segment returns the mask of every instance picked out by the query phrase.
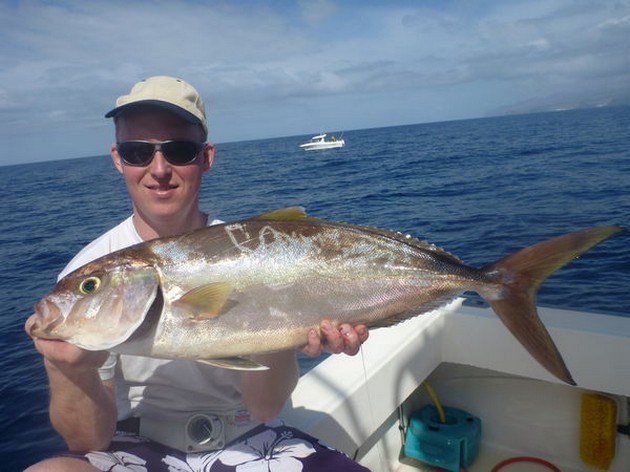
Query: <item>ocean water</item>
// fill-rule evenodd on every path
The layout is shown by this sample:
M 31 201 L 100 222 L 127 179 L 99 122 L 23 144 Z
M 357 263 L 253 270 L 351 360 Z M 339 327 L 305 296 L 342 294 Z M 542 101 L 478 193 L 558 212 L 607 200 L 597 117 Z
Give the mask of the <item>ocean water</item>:
M 218 144 L 215 164 L 204 180 L 201 205 L 214 216 L 226 220 L 243 218 L 275 208 L 301 204 L 314 216 L 393 229 L 426 239 L 454 253 L 471 265 L 483 265 L 539 240 L 592 225 L 630 224 L 630 108 L 620 107 L 414 125 L 344 132 L 345 149 L 305 153 L 298 146 L 307 136 Z M 21 328 L 36 301 L 54 286 L 56 275 L 68 260 L 84 245 L 128 215 L 130 208 L 121 178 L 107 156 L 0 167 L 0 258 L 0 353 L 0 470 L 16 471 L 64 447 L 51 428 L 47 416 L 47 386 L 41 360 Z M 630 316 L 630 236 L 627 232 L 602 244 L 549 278 L 539 293 L 539 303 Z

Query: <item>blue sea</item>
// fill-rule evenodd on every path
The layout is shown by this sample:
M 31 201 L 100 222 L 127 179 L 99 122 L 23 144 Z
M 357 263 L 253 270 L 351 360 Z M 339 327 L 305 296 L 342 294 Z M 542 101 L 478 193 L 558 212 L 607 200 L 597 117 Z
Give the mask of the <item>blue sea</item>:
M 630 224 L 630 107 L 616 107 L 345 131 L 346 147 L 338 150 L 303 152 L 298 146 L 310 136 L 302 136 L 219 144 L 215 164 L 203 182 L 202 207 L 216 217 L 226 220 L 243 218 L 276 208 L 301 204 L 313 216 L 392 229 L 426 239 L 454 253 L 471 265 L 484 265 L 519 248 L 559 234 L 594 225 Z M 130 214 L 130 207 L 122 180 L 107 155 L 68 160 L 0 167 L 0 204 L 2 215 L 0 238 L 0 469 L 14 472 L 64 447 L 51 428 L 47 415 L 47 386 L 42 362 L 22 328 L 36 301 L 53 286 L 60 269 L 84 245 Z M 539 303 L 630 316 L 630 234 L 626 232 L 602 244 L 550 277 L 540 290 Z

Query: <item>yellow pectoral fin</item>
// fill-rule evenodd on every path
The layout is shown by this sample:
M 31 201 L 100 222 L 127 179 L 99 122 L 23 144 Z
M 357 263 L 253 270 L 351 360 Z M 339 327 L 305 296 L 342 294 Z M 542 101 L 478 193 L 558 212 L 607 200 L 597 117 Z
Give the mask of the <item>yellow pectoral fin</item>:
M 231 357 L 227 358 L 205 359 L 196 360 L 199 362 L 221 368 L 246 371 L 258 371 L 267 370 L 270 368 L 264 365 L 263 365 L 242 357 Z
M 224 308 L 233 289 L 229 283 L 223 282 L 215 282 L 198 287 L 189 291 L 172 304 L 176 306 L 191 315 L 194 319 L 198 320 L 211 319 L 219 316 Z

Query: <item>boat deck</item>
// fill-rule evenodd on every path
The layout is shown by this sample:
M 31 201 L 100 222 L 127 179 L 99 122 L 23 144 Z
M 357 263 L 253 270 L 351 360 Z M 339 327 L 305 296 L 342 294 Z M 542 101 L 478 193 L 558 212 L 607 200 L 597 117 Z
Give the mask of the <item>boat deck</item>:
M 289 423 L 338 448 L 375 472 L 436 471 L 433 467 L 408 458 L 400 458 L 402 446 L 401 426 L 413 411 L 431 402 L 424 381 L 437 393 L 441 405 L 463 409 L 482 419 L 481 451 L 467 472 L 490 472 L 500 461 L 518 456 L 540 457 L 554 464 L 558 470 L 533 463 L 512 463 L 500 469 L 511 472 L 561 470 L 565 472 L 591 472 L 597 470 L 580 461 L 580 404 L 583 393 L 598 392 L 615 401 L 618 409 L 617 424 L 630 424 L 630 380 L 627 361 L 630 356 L 630 318 L 541 307 L 541 316 L 574 375 L 579 387 L 562 384 L 543 369 L 511 336 L 495 315 L 487 307 L 467 305 L 458 300 L 436 312 L 414 318 L 394 327 L 372 331 L 359 356 L 331 356 L 303 377 L 282 416 Z M 618 434 L 610 472 L 630 471 L 630 436 Z
M 517 456 L 511 451 L 509 452 L 483 447 L 475 461 L 467 468 L 467 472 L 489 472 L 498 464 L 502 461 Z M 402 458 L 400 465 L 396 472 L 434 472 L 437 470 L 432 466 L 428 465 L 411 458 Z M 548 467 L 533 463 L 527 463 L 521 462 L 507 465 L 501 470 L 507 472 L 544 472 L 553 470 Z M 568 467 L 555 464 L 554 465 L 564 472 L 583 472 L 585 469 L 566 468 Z

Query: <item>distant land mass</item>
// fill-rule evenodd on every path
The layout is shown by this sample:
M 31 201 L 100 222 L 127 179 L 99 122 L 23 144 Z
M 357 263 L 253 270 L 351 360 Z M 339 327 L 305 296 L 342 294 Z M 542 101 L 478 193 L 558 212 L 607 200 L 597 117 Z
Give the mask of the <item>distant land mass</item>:
M 522 114 L 571 110 L 578 109 L 599 108 L 603 107 L 626 106 L 630 105 L 630 91 L 620 92 L 622 93 L 607 94 L 603 90 L 602 93 L 590 96 L 553 96 L 521 102 L 515 104 L 497 108 L 489 112 L 486 116 L 494 116 Z

